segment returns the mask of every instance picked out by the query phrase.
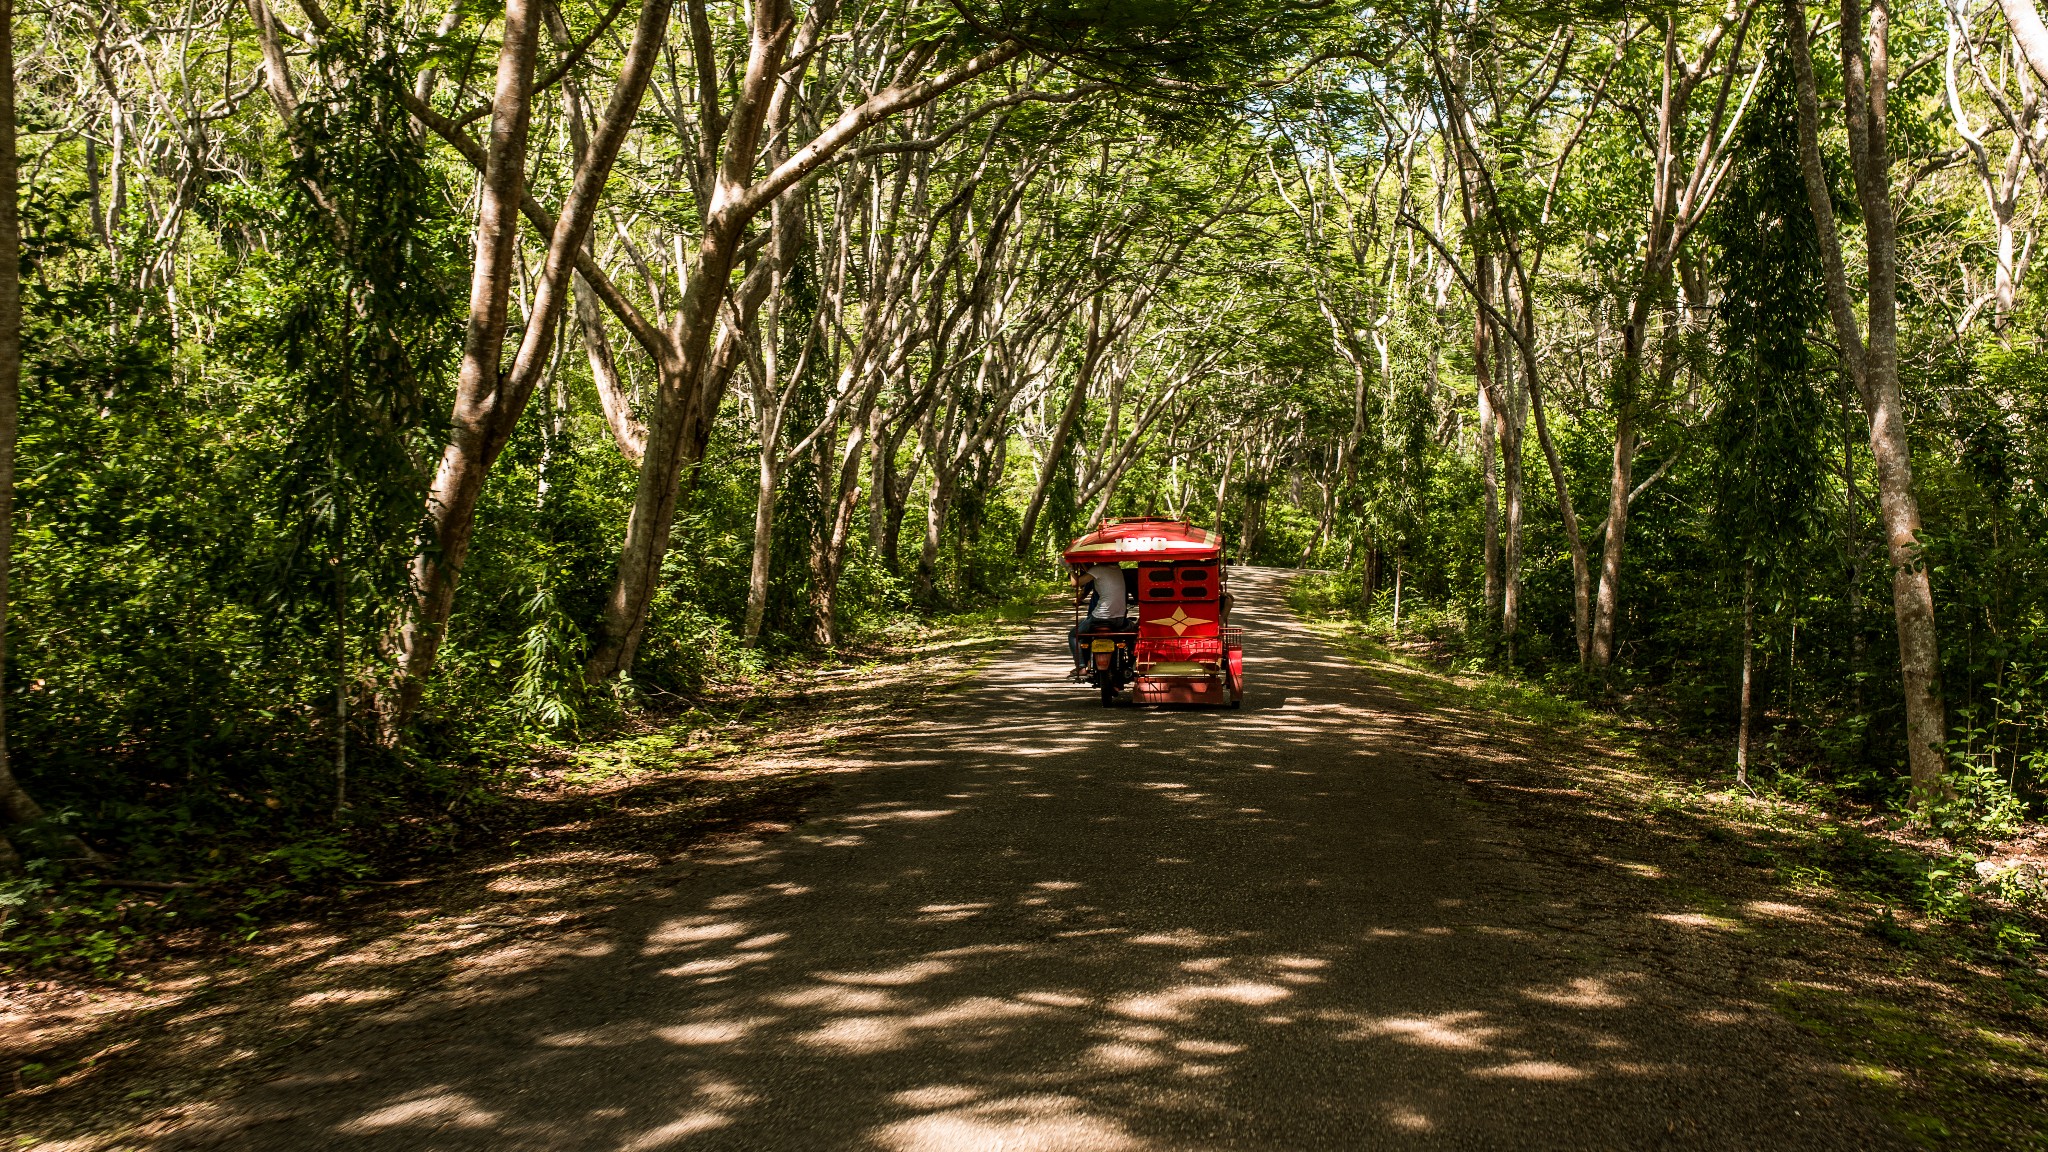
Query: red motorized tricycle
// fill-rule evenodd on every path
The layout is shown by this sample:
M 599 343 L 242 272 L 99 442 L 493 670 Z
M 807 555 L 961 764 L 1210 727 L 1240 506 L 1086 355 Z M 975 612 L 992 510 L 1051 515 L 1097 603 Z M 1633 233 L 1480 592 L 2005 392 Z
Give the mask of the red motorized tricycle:
M 1242 629 L 1226 626 L 1230 597 L 1226 587 L 1221 537 L 1184 521 L 1143 517 L 1105 520 L 1092 532 L 1073 541 L 1063 555 L 1068 564 L 1082 568 L 1107 564 L 1121 568 L 1129 615 L 1119 622 L 1095 621 L 1096 629 L 1079 635 L 1087 682 L 1100 690 L 1102 705 L 1110 708 L 1126 696 L 1132 703 L 1206 705 L 1236 708 L 1242 703 Z

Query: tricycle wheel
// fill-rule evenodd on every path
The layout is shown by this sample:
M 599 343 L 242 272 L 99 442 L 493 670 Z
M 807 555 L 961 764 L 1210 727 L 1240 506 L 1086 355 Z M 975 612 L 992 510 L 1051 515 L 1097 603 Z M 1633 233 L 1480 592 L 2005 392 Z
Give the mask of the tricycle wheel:
M 1107 708 L 1113 707 L 1116 701 L 1117 691 L 1115 687 L 1105 684 L 1100 687 L 1102 707 Z

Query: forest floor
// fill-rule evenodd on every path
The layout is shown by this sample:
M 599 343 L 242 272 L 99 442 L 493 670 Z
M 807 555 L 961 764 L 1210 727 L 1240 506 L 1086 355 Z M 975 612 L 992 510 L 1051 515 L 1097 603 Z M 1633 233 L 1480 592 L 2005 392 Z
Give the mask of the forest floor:
M 1050 615 L 1014 647 L 988 634 L 907 664 L 838 672 L 792 692 L 774 734 L 700 764 L 619 770 L 565 783 L 564 819 L 413 886 L 362 895 L 231 952 L 150 973 L 151 987 L 13 1003 L 0 1043 L 62 1073 L 1 1101 L 0 1127 L 22 1145 L 56 1149 L 948 1149 L 1118 1150 L 1418 1147 L 2048 1147 L 2042 974 L 1933 915 L 1858 887 L 1890 843 L 1786 798 L 1731 798 L 1636 734 L 1536 693 L 1420 668 L 1286 609 L 1282 573 L 1233 571 L 1250 645 L 1243 711 L 1107 709 L 1059 677 L 1065 641 Z

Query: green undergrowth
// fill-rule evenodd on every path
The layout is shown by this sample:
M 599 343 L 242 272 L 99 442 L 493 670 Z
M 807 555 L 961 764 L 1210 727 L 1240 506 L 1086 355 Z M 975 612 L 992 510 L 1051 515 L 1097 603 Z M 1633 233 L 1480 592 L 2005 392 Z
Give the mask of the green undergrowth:
M 847 718 L 829 702 L 907 674 L 930 679 L 919 687 L 939 690 L 963 678 L 1046 605 L 1047 588 L 1030 584 L 1002 602 L 939 617 L 898 616 L 866 631 L 857 644 L 833 653 L 735 664 L 731 675 L 708 683 L 696 698 L 651 697 L 620 711 L 607 726 L 582 732 L 531 730 L 517 737 L 476 741 L 441 758 L 398 757 L 395 770 L 413 779 L 392 781 L 393 763 L 363 756 L 372 769 L 353 782 L 350 807 L 287 824 L 248 822 L 244 829 L 168 821 L 150 850 L 115 857 L 95 868 L 46 857 L 29 859 L 23 874 L 0 878 L 0 974 L 121 980 L 152 954 L 255 939 L 276 919 L 428 872 L 463 854 L 517 846 L 527 830 L 561 822 L 578 807 L 599 807 L 622 791 L 674 785 L 703 824 L 727 819 L 748 802 L 770 798 L 782 786 L 721 775 L 753 749 L 794 725 L 830 726 Z M 250 808 L 266 816 L 266 796 L 246 797 Z M 830 752 L 838 737 L 824 735 L 819 747 Z
M 1917 1143 L 1944 1148 L 2048 1148 L 2048 892 L 2033 878 L 1995 866 L 2000 829 L 1979 823 L 1930 828 L 1902 813 L 1875 808 L 1826 783 L 1783 768 L 1738 787 L 1726 751 L 1458 661 L 1429 635 L 1427 616 L 1416 621 L 1418 635 L 1395 634 L 1385 617 L 1357 620 L 1303 581 L 1290 592 L 1291 605 L 1310 628 L 1371 669 L 1373 678 L 1418 708 L 1450 716 L 1490 736 L 1519 740 L 1548 752 L 1537 771 L 1566 778 L 1585 807 L 1688 833 L 1684 861 L 1714 861 L 1748 887 L 1758 880 L 1787 902 L 1817 904 L 1831 912 L 1828 926 L 1800 926 L 1794 948 L 1826 958 L 1809 978 L 1778 981 L 1763 991 L 1787 1017 L 1828 1045 L 1848 1078 L 1881 1093 L 1898 1128 Z M 1701 879 L 1668 877 L 1663 892 L 1702 912 L 1726 912 L 1733 895 L 1703 889 L 1715 873 L 1702 866 Z M 1844 933 L 1847 941 L 1809 938 Z

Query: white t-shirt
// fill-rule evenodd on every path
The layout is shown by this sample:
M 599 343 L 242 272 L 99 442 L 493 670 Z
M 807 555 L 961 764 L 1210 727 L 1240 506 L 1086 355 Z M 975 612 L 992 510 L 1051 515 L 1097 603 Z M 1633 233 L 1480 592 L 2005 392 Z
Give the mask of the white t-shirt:
M 1087 566 L 1088 573 L 1092 577 L 1096 600 L 1091 613 L 1092 618 L 1110 620 L 1119 619 L 1127 615 L 1126 586 L 1124 572 L 1120 565 L 1104 563 Z

